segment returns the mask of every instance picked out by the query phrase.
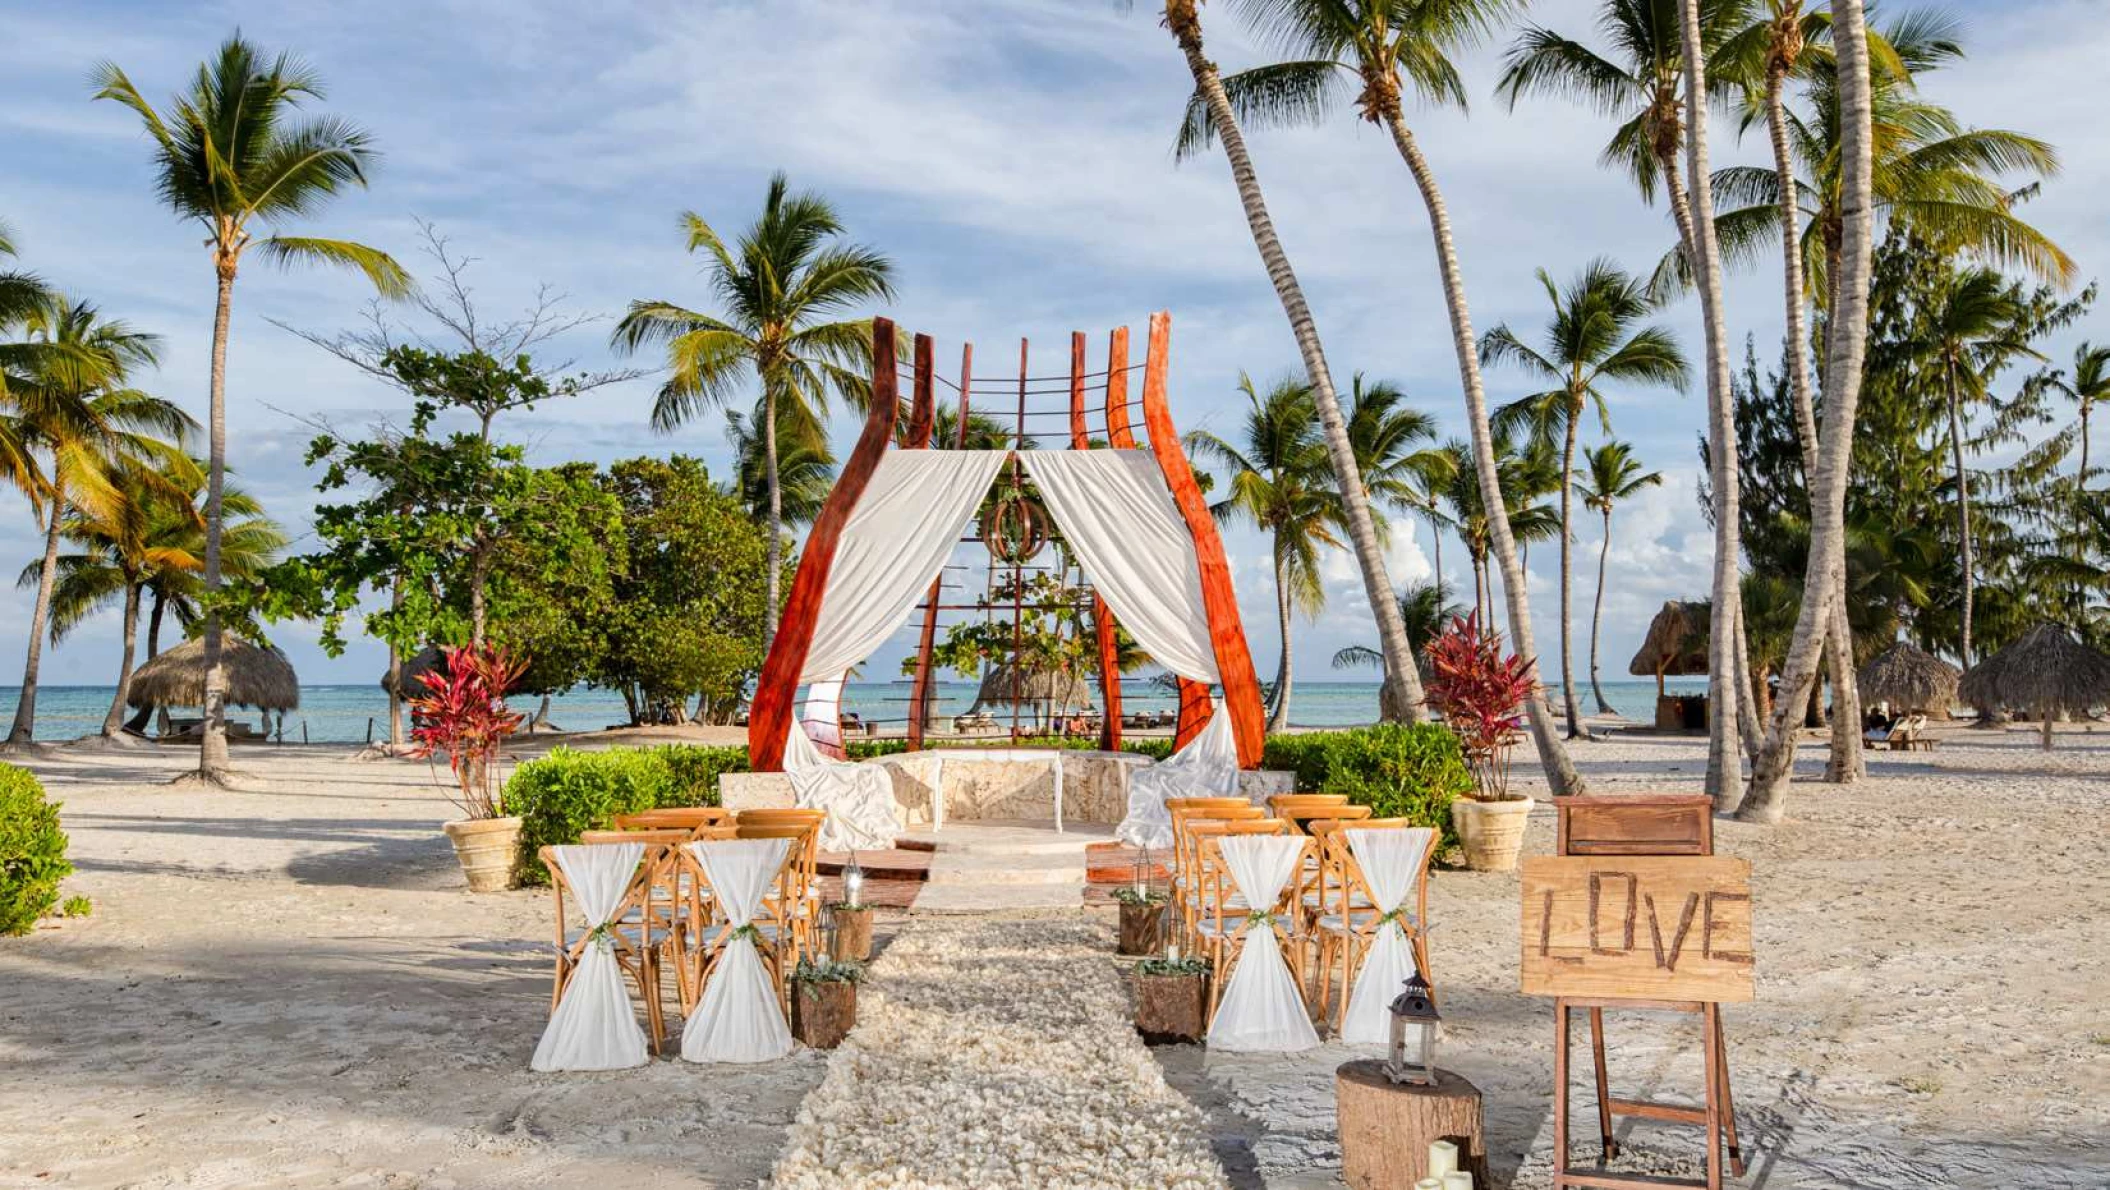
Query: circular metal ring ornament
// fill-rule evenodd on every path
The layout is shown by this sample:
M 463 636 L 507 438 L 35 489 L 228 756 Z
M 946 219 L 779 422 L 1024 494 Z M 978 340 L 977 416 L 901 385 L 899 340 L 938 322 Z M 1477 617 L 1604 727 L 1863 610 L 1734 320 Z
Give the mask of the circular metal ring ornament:
M 993 558 L 1008 564 L 1022 564 L 1037 555 L 1047 544 L 1048 536 L 1045 511 L 1034 501 L 1018 495 L 1006 495 L 992 502 L 982 517 L 980 528 L 982 540 Z

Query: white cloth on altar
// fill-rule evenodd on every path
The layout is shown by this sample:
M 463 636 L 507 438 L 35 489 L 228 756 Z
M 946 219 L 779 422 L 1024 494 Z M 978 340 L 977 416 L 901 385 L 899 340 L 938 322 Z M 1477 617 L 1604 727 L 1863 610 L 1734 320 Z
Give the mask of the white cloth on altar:
M 867 658 L 901 627 L 945 563 L 1006 460 L 1006 451 L 905 450 L 885 452 L 845 523 L 827 577 L 813 634 L 798 682 L 803 684 L 836 680 Z
M 1021 452 L 1026 471 L 1042 495 L 1066 543 L 1075 553 L 1094 588 L 1143 650 L 1177 676 L 1212 683 L 1220 677 L 1208 625 L 1194 540 L 1152 453 L 1143 450 L 1072 450 Z
M 791 840 L 778 838 L 687 843 L 702 868 L 726 920 L 723 952 L 706 983 L 700 1005 L 684 1024 L 681 1056 L 691 1062 L 759 1063 L 790 1054 L 794 1044 L 775 989 L 775 977 L 759 952 L 754 938 L 742 930 L 753 922 L 785 862 Z
M 896 817 L 892 775 L 883 765 L 831 760 L 821 753 L 798 722 L 789 727 L 783 761 L 784 771 L 793 788 L 796 806 L 827 810 L 820 832 L 819 847 L 828 851 L 890 849 L 902 828 Z
M 648 1063 L 647 1040 L 637 1021 L 607 930 L 613 929 L 626 891 L 642 860 L 645 845 L 637 843 L 552 846 L 551 853 L 577 903 L 589 935 L 531 1059 L 531 1069 L 539 1072 L 611 1070 L 640 1066 Z
M 1346 1011 L 1341 1040 L 1353 1044 L 1389 1044 L 1391 1021 L 1389 1005 L 1416 970 L 1412 946 L 1397 918 L 1411 914 L 1417 878 L 1436 834 L 1429 828 L 1375 830 L 1344 828 L 1345 835 L 1379 913 L 1391 918 L 1378 925 L 1360 966 Z
M 1296 981 L 1283 958 L 1274 928 L 1266 920 L 1250 920 L 1243 926 L 1245 940 L 1232 969 L 1206 1038 L 1209 1048 L 1235 1052 L 1303 1050 L 1320 1044 Z M 1244 904 L 1264 911 L 1275 905 L 1296 870 L 1307 840 L 1302 836 L 1224 836 L 1217 846 Z
M 1139 848 L 1168 849 L 1173 843 L 1170 814 L 1165 803 L 1168 798 L 1236 796 L 1239 792 L 1239 771 L 1236 742 L 1229 714 L 1218 700 L 1206 725 L 1189 743 L 1163 761 L 1130 770 L 1127 813 L 1116 831 L 1116 838 Z

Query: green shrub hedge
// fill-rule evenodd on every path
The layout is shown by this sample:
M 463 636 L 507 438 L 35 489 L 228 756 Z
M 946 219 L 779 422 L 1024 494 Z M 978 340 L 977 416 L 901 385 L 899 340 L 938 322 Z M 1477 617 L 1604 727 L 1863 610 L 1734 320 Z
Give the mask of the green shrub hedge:
M 1295 772 L 1298 791 L 1347 794 L 1353 804 L 1370 806 L 1374 817 L 1402 817 L 1440 831 L 1439 856 L 1459 843 L 1450 824 L 1449 803 L 1473 790 L 1472 778 L 1455 735 L 1440 725 L 1382 724 L 1355 729 L 1273 736 L 1266 741 L 1261 767 Z
M 536 854 L 541 846 L 575 843 L 583 830 L 609 829 L 616 815 L 669 807 L 719 805 L 718 775 L 748 769 L 747 749 L 735 746 L 670 745 L 645 749 L 623 748 L 586 752 L 557 747 L 544 757 L 522 764 L 505 784 L 503 812 L 523 819 L 517 875 L 524 884 L 545 884 L 549 876 Z
M 0 935 L 29 934 L 38 919 L 50 911 L 57 902 L 59 882 L 74 870 L 65 857 L 68 839 L 60 828 L 58 805 L 47 800 L 40 782 L 28 770 L 0 763 Z

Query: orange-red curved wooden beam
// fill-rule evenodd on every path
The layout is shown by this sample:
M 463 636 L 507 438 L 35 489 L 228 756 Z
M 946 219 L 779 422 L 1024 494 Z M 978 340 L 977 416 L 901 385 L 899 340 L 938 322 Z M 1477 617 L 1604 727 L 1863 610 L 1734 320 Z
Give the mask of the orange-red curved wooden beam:
M 908 747 L 913 751 L 923 747 L 933 680 L 932 673 L 937 615 L 943 589 L 944 575 L 942 570 L 928 588 L 918 646 L 918 663 L 912 686 L 907 733 Z M 916 340 L 916 395 L 909 436 L 911 447 L 928 447 L 935 423 L 935 397 L 931 387 L 933 343 L 928 335 L 917 335 Z M 959 425 L 959 445 L 964 444 L 966 395 L 970 384 L 972 347 L 964 345 L 960 386 L 962 413 Z
M 847 520 L 892 441 L 899 409 L 894 325 L 890 319 L 873 318 L 872 393 L 866 425 L 808 535 L 786 604 L 761 672 L 750 708 L 749 730 L 750 764 L 755 772 L 781 771 L 785 741 L 793 720 L 796 690 L 812 641 L 827 580 Z
M 1104 599 L 1095 592 L 1092 609 L 1101 686 L 1102 720 L 1099 743 L 1102 750 L 1119 751 L 1121 744 L 1122 699 L 1120 686 L 1119 653 L 1116 620 Z M 1086 419 L 1085 382 L 1086 335 L 1074 331 L 1071 346 L 1070 423 L 1072 449 L 1089 450 L 1090 441 Z
M 1242 625 L 1227 559 L 1217 528 L 1197 483 L 1170 415 L 1166 389 L 1170 315 L 1161 311 L 1151 316 L 1142 400 L 1143 412 L 1151 448 L 1194 541 L 1211 644 L 1217 662 L 1225 712 L 1231 715 L 1240 766 L 1251 769 L 1259 765 L 1266 733 L 1259 686 Z

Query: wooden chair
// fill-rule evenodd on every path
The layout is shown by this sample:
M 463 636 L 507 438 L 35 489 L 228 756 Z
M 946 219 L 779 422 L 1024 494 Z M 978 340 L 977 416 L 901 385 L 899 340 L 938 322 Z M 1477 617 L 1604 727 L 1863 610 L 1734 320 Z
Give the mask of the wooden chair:
M 1274 906 L 1249 907 L 1238 892 L 1222 860 L 1220 845 L 1224 838 L 1244 836 L 1293 836 L 1298 833 L 1283 819 L 1195 822 L 1198 889 L 1202 910 L 1194 932 L 1197 951 L 1209 962 L 1211 970 L 1206 1019 L 1212 1022 L 1222 996 L 1225 981 L 1245 943 L 1249 916 L 1257 908 L 1274 915 L 1274 929 L 1294 981 L 1303 990 L 1301 933 L 1295 915 L 1286 912 L 1295 881 L 1287 882 Z
M 1349 795 L 1315 793 L 1298 793 L 1271 796 L 1267 800 L 1267 807 L 1271 816 L 1286 819 L 1298 833 L 1308 833 L 1302 825 L 1306 819 L 1332 816 L 1330 812 L 1349 806 Z
M 677 854 L 685 885 L 694 891 L 694 920 L 711 913 L 709 924 L 691 931 L 692 942 L 682 956 L 680 985 L 684 1018 L 692 1014 L 701 1001 L 706 983 L 718 964 L 732 935 L 721 915 L 711 908 L 710 878 L 692 849 L 684 845 Z M 756 826 L 731 838 L 789 838 L 791 842 L 775 880 L 779 895 L 765 899 L 762 915 L 755 920 L 756 947 L 768 965 L 781 1010 L 789 1016 L 790 1008 L 787 976 L 799 954 L 790 944 L 795 936 L 785 923 L 782 890 L 795 881 L 800 862 L 800 843 L 797 834 L 780 833 L 794 828 Z
M 662 855 L 648 844 L 637 870 L 631 875 L 611 920 L 618 924 L 610 932 L 611 949 L 620 968 L 632 978 L 645 1009 L 650 1043 L 655 1053 L 660 1052 L 665 1035 L 658 962 L 661 949 L 648 905 Z M 577 896 L 558 861 L 553 846 L 540 847 L 538 857 L 549 871 L 554 909 L 554 977 L 549 1011 L 553 1014 L 587 946 L 594 944 L 592 931 L 580 930 L 576 938 L 568 936 L 565 905 L 568 898 L 576 902 Z M 633 836 L 617 842 L 638 842 Z
M 785 838 L 792 841 L 774 895 L 765 900 L 763 914 L 756 924 L 759 933 L 774 935 L 775 948 L 785 969 L 795 966 L 800 956 L 809 952 L 819 917 L 818 822 L 750 821 L 746 811 L 735 829 L 737 839 Z
M 731 825 L 734 821 L 734 811 L 718 807 L 676 807 L 650 810 L 615 816 L 612 821 L 613 828 L 620 831 L 666 829 L 688 829 L 692 831 L 707 826 Z
M 1171 820 L 1174 857 L 1172 888 L 1174 908 L 1184 938 L 1191 938 L 1194 924 L 1199 920 L 1199 903 L 1195 896 L 1196 860 L 1192 837 L 1188 828 L 1195 822 L 1254 820 L 1266 818 L 1265 811 L 1243 798 L 1174 798 L 1166 801 Z
M 1347 837 L 1348 830 L 1408 828 L 1409 819 L 1396 818 L 1363 822 L 1343 822 L 1325 834 L 1329 856 L 1323 863 L 1333 874 L 1333 899 L 1313 921 L 1316 949 L 1314 1000 L 1323 1019 L 1331 1001 L 1336 1035 L 1340 1034 L 1356 973 L 1379 927 L 1384 914 Z M 1430 983 L 1426 938 L 1428 873 L 1441 834 L 1424 850 L 1411 882 L 1414 908 L 1410 919 L 1399 922 L 1412 950 L 1416 968 Z M 1331 972 L 1337 961 L 1341 971 L 1337 996 Z

